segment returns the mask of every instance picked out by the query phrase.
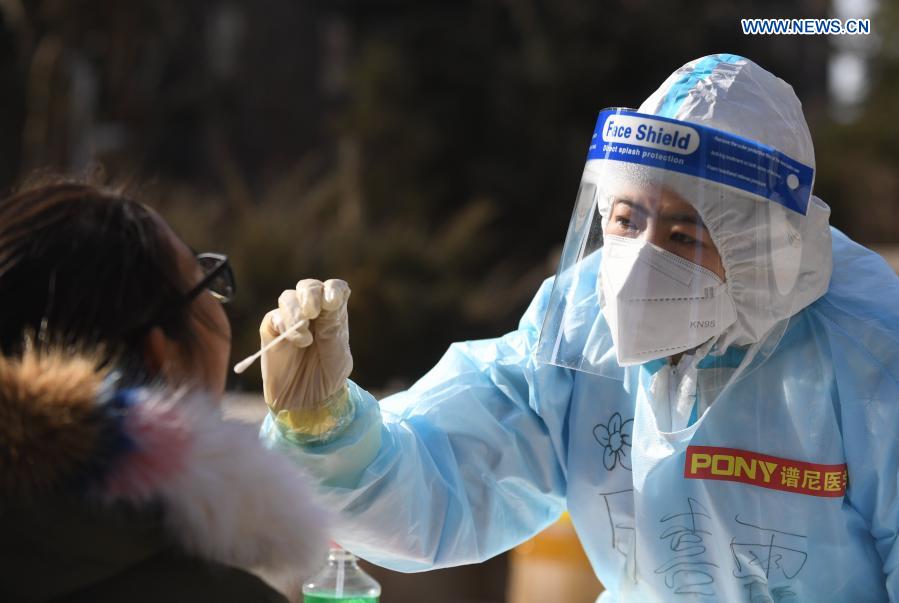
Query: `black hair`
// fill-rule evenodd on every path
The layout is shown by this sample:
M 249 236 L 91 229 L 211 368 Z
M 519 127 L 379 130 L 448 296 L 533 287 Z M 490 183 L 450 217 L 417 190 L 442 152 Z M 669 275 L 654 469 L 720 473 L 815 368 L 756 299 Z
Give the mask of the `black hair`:
M 164 229 L 164 223 L 149 207 L 117 191 L 82 183 L 64 181 L 34 186 L 18 192 L 0 202 L 0 349 L 4 355 L 20 355 L 28 339 L 41 343 L 101 351 L 102 362 L 118 368 L 123 381 L 137 384 L 152 380 L 144 362 L 144 339 L 151 326 L 161 326 L 166 336 L 190 348 L 197 344 L 190 318 L 192 304 L 180 304 L 183 293 L 190 286 L 179 269 L 177 252 Z

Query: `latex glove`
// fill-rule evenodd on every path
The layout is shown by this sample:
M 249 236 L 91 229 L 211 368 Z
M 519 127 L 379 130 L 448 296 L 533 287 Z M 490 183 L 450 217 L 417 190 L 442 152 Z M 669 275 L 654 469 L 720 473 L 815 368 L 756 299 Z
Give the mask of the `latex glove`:
M 351 290 L 345 280 L 333 279 L 323 282 L 312 279 L 305 279 L 298 282 L 295 290 L 286 290 L 279 296 L 278 309 L 267 312 L 260 327 L 261 345 L 265 346 L 279 335 L 300 323 L 299 327 L 262 355 L 261 362 L 265 401 L 281 425 L 312 439 L 322 436 L 340 427 L 349 413 L 346 382 L 353 365 L 349 344 L 347 305 Z

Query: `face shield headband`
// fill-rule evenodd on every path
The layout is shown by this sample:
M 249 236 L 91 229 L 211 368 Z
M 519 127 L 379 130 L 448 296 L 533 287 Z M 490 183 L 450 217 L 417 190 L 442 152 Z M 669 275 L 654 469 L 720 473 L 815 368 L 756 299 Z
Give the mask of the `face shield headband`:
M 716 129 L 672 119 L 638 113 L 625 109 L 607 109 L 600 113 L 588 152 L 587 162 L 596 160 L 615 161 L 661 169 L 727 185 L 804 215 L 807 211 L 814 178 L 814 169 L 795 160 L 769 146 Z

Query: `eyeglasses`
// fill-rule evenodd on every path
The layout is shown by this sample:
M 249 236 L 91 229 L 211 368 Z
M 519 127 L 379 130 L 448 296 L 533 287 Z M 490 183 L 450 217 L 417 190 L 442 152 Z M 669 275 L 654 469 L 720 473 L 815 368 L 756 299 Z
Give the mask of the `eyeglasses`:
M 236 281 L 226 255 L 214 253 L 202 253 L 195 256 L 204 274 L 199 282 L 161 313 L 131 329 L 126 329 L 125 332 L 136 332 L 145 330 L 154 325 L 161 324 L 170 319 L 178 309 L 191 301 L 204 291 L 208 291 L 219 301 L 224 304 L 230 302 L 236 294 Z
M 180 303 L 188 303 L 206 289 L 218 300 L 222 303 L 227 303 L 231 301 L 236 293 L 236 281 L 226 255 L 214 253 L 200 253 L 196 258 L 205 276 L 190 290 L 183 297 Z

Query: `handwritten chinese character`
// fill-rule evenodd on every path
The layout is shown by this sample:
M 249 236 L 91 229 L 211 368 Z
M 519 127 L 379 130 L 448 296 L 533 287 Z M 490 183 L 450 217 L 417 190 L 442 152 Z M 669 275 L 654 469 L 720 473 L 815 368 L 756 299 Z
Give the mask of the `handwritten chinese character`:
M 708 510 L 699 502 L 692 498 L 687 498 L 688 512 L 664 515 L 660 520 L 660 524 L 665 528 L 658 539 L 667 542 L 672 554 L 670 559 L 656 569 L 655 573 L 664 576 L 665 584 L 676 595 L 701 595 L 705 597 L 715 597 L 715 580 L 714 575 L 718 567 L 716 563 L 710 561 L 704 541 L 705 535 L 714 538 L 706 525 L 712 523 Z
M 800 473 L 798 467 L 784 466 L 781 471 L 781 484 L 788 487 L 796 488 L 798 487 L 799 473 Z
M 811 490 L 821 490 L 821 471 L 804 470 L 803 477 L 802 487 Z
M 751 595 L 755 593 L 751 584 L 761 578 L 766 590 L 770 587 L 768 581 L 776 577 L 791 580 L 796 578 L 803 568 L 808 558 L 806 550 L 807 537 L 803 534 L 793 533 L 752 524 L 743 520 L 737 515 L 734 521 L 752 531 L 737 529 L 741 533 L 732 539 L 731 547 L 734 563 L 733 575 L 739 579 L 751 579 L 746 583 Z M 773 600 L 766 597 L 767 602 Z

